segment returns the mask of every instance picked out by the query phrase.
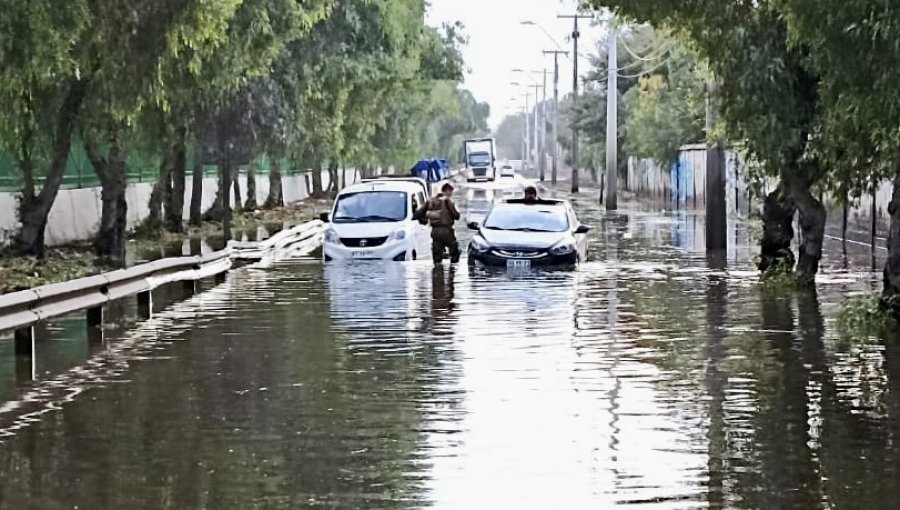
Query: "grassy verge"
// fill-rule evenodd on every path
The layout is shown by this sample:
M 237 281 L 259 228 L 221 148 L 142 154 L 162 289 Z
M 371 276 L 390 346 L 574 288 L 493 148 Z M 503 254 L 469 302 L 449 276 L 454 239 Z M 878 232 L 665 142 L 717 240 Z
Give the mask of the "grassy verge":
M 96 274 L 108 269 L 95 263 L 95 257 L 89 243 L 77 243 L 60 247 L 49 248 L 44 259 L 17 256 L 8 251 L 0 253 L 0 294 L 17 291 Z
M 18 256 L 10 250 L 0 251 L 0 294 L 22 290 L 97 274 L 112 269 L 97 263 L 90 242 L 80 242 L 48 249 L 44 259 Z M 270 210 L 236 211 L 234 217 L 234 232 L 251 230 L 260 225 L 269 225 L 275 223 L 297 224 L 316 219 L 319 212 L 330 210 L 331 200 L 305 200 L 282 208 Z M 220 238 L 224 235 L 221 222 L 206 222 L 200 226 L 186 227 L 186 232 L 182 234 L 169 233 L 161 229 L 139 229 L 132 233 L 128 249 L 140 252 L 158 252 L 161 245 L 177 243 L 189 239 Z

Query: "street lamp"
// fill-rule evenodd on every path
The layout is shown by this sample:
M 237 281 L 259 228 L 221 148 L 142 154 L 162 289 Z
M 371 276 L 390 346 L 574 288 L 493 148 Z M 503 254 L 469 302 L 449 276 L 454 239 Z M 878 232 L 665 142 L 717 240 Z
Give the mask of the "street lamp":
M 524 26 L 534 26 L 540 29 L 554 44 L 558 49 L 562 49 L 562 47 L 556 40 L 542 25 L 531 20 L 524 20 L 519 23 Z

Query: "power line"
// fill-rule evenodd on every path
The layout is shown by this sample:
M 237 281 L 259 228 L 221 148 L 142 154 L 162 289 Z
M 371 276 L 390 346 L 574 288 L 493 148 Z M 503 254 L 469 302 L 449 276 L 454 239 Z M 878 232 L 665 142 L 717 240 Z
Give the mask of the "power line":
M 635 59 L 641 61 L 647 62 L 656 60 L 666 53 L 676 44 L 673 42 L 668 43 L 666 47 L 658 52 L 655 56 L 651 57 L 642 57 L 636 54 L 629 46 L 625 38 L 620 35 L 618 40 L 622 45 L 625 50 Z

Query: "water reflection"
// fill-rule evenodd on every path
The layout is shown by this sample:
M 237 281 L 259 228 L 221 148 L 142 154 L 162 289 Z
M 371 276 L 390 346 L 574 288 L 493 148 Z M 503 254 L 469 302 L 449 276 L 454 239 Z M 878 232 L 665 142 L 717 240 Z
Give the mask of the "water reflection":
M 869 288 L 863 276 L 825 271 L 815 292 L 760 289 L 745 259 L 729 255 L 709 258 L 686 246 L 680 218 L 629 208 L 609 215 L 592 201 L 578 202 L 581 219 L 593 227 L 591 260 L 575 271 L 515 273 L 416 263 L 321 264 L 304 260 L 234 272 L 226 284 L 161 311 L 153 320 L 127 331 L 106 330 L 100 346 L 74 343 L 76 326 L 53 324 L 54 352 L 38 363 L 63 373 L 40 381 L 10 402 L 33 413 L 0 411 L 0 427 L 9 434 L 0 446 L 0 508 L 493 508 L 726 508 L 731 509 L 894 508 L 900 493 L 900 345 L 897 338 L 838 339 L 832 317 L 845 293 Z M 10 365 L 0 363 L 0 379 L 12 378 Z

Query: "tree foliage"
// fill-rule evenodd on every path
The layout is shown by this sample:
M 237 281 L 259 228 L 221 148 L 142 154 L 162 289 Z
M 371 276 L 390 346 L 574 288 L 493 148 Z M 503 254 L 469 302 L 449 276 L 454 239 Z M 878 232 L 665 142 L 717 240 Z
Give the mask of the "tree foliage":
M 679 45 L 669 50 L 664 72 L 648 74 L 639 78 L 637 86 L 631 88 L 624 96 L 624 108 L 628 112 L 624 126 L 625 149 L 628 154 L 643 158 L 651 158 L 664 165 L 674 162 L 677 158 L 679 148 L 686 143 L 695 143 L 704 141 L 705 103 L 704 75 L 694 54 Z
M 618 128 L 620 159 L 620 170 L 624 169 L 628 156 L 657 159 L 662 165 L 672 161 L 682 145 L 703 140 L 704 99 L 705 83 L 703 66 L 697 54 L 665 32 L 645 25 L 633 25 L 623 28 L 618 46 Z M 596 47 L 596 53 L 588 59 L 590 64 L 578 102 L 577 108 L 573 108 L 572 95 L 567 95 L 560 102 L 559 143 L 565 152 L 565 162 L 570 162 L 571 127 L 574 115 L 580 134 L 580 165 L 595 171 L 606 167 L 607 48 L 605 42 Z M 522 124 L 511 115 L 501 123 L 501 127 Z M 521 129 L 516 144 L 521 145 Z M 552 112 L 552 105 L 548 105 L 548 112 Z
M 329 165 L 407 164 L 425 152 L 452 157 L 463 134 L 486 131 L 487 108 L 458 87 L 464 72 L 461 48 L 467 42 L 460 23 L 434 28 L 425 26 L 423 0 L 117 0 L 74 0 L 70 2 L 0 0 L 0 102 L 5 114 L 0 120 L 0 149 L 12 155 L 23 177 L 21 251 L 38 254 L 43 250 L 43 231 L 74 143 L 87 151 L 104 185 L 104 211 L 108 196 L 121 195 L 130 154 L 138 152 L 161 163 L 153 200 L 161 204 L 163 195 L 181 197 L 164 203 L 179 228 L 188 146 L 204 146 L 205 161 L 227 166 L 224 147 L 229 147 L 228 157 L 287 159 L 314 168 Z M 108 223 L 121 230 L 125 210 L 112 211 L 119 221 Z

